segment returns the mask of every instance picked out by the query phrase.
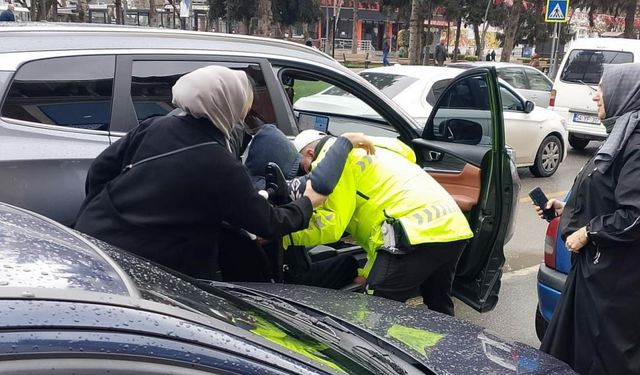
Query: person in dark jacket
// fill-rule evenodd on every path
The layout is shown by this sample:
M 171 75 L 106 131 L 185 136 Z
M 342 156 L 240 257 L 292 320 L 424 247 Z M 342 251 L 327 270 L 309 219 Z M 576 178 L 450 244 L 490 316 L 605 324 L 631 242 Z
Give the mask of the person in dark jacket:
M 566 205 L 556 200 L 550 200 L 546 208 L 553 208 L 561 218 L 559 228 L 568 250 L 572 252 L 572 267 L 565 284 L 565 288 L 542 343 L 541 349 L 566 362 L 580 374 L 640 374 L 640 326 L 638 320 L 640 310 L 640 126 L 640 64 L 620 64 L 605 66 L 600 86 L 592 99 L 597 103 L 598 113 L 610 136 L 592 159 L 588 161 L 576 178 Z
M 446 59 L 447 52 L 446 54 L 445 42 L 443 38 L 440 42 L 440 44 L 436 45 L 435 49 L 435 53 L 434 55 L 436 62 L 438 66 L 443 66 Z
M 310 194 L 283 206 L 274 208 L 255 190 L 244 166 L 231 155 L 229 144 L 230 132 L 233 126 L 243 120 L 252 104 L 252 89 L 245 73 L 218 66 L 209 66 L 194 71 L 180 78 L 173 87 L 173 104 L 183 110 L 185 114 L 156 117 L 144 122 L 97 157 L 89 170 L 86 183 L 86 196 L 74 228 L 106 242 L 196 278 L 219 279 L 217 247 L 221 225 L 223 221 L 265 238 L 277 238 L 294 231 L 307 227 L 314 207 L 325 199 L 310 187 Z
M 15 8 L 13 4 L 8 4 L 7 9 L 1 12 L 0 15 L 0 22 L 14 22 L 16 21 L 14 13 Z
M 257 189 L 265 189 L 265 169 L 269 162 L 277 164 L 282 171 L 284 176 L 289 182 L 289 192 L 291 200 L 301 196 L 300 192 L 308 179 L 315 190 L 319 193 L 327 196 L 332 193 L 342 174 L 346 160 L 353 147 L 363 148 L 370 154 L 374 154 L 375 150 L 372 140 L 360 133 L 346 133 L 340 136 L 328 151 L 326 156 L 312 174 L 306 175 L 300 164 L 302 158 L 288 137 L 272 124 L 266 124 L 256 134 L 249 148 L 245 164 Z M 286 249 L 284 260 L 286 265 L 285 282 L 335 289 L 339 289 L 356 282 L 358 264 L 355 258 L 348 254 L 340 254 L 316 261 L 312 261 L 304 246 Z

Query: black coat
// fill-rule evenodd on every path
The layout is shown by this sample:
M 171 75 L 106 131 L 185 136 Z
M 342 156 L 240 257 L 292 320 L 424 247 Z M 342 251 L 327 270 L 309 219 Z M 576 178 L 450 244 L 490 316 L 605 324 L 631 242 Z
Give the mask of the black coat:
M 625 146 L 604 174 L 596 168 L 593 159 L 588 162 L 577 177 L 562 216 L 560 228 L 563 239 L 583 226 L 588 226 L 590 243 L 577 254 L 572 254 L 572 267 L 565 284 L 565 288 L 543 341 L 541 349 L 568 363 L 580 374 L 640 374 L 640 130 L 636 129 Z
M 192 276 L 200 278 L 215 278 L 217 270 L 217 245 L 222 220 L 240 227 L 264 238 L 275 238 L 307 227 L 312 211 L 310 200 L 305 197 L 275 209 L 256 192 L 244 166 L 232 156 L 220 131 L 208 121 L 187 116 L 163 116 L 147 120 L 97 157 L 89 170 L 86 183 L 87 196 L 78 215 L 75 228 L 106 242 Z M 121 172 L 125 166 L 147 158 L 206 142 L 216 142 L 169 155 L 137 165 L 125 172 Z

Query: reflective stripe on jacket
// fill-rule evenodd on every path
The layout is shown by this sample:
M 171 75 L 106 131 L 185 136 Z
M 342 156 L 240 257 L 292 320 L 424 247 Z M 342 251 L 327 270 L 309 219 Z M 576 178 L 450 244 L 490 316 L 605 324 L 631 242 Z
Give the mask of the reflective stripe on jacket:
M 293 233 L 284 240 L 285 248 L 292 244 L 308 246 L 337 242 L 346 230 L 366 250 L 368 261 L 364 269 L 359 272 L 362 276 L 368 275 L 376 255 L 376 250 L 383 245 L 381 226 L 385 219 L 385 214 L 401 221 L 411 245 L 426 243 L 446 243 L 471 238 L 473 234 L 464 215 L 448 192 L 416 163 L 416 158 L 412 149 L 398 140 L 390 138 L 373 138 L 376 149 L 376 155 L 367 155 L 363 149 L 355 149 L 350 152 L 340 179 L 333 192 L 323 204 L 316 209 L 307 229 Z M 314 167 L 321 161 L 334 140 L 329 140 L 322 148 L 313 164 Z

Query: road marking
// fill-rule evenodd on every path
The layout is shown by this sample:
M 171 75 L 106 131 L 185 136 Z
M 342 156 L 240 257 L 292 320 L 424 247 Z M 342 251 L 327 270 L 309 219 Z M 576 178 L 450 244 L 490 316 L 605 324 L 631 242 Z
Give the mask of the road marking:
M 537 272 L 540 266 L 539 264 L 533 266 L 506 273 L 504 273 L 501 279 L 502 280 L 504 281 L 509 279 L 513 277 L 523 276 L 527 276 L 529 275 Z
M 568 191 L 564 191 L 560 192 L 554 192 L 547 194 L 546 193 L 547 198 L 557 198 L 564 197 L 564 196 L 567 192 Z M 530 199 L 531 198 L 527 196 L 525 197 L 521 197 L 519 200 L 520 203 L 532 203 L 532 200 Z

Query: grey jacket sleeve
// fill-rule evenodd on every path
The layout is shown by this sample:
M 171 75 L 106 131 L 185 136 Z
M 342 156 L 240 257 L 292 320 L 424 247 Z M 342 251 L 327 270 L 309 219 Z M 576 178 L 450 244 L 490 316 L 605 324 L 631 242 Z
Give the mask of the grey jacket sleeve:
M 343 171 L 348 156 L 353 147 L 351 143 L 347 138 L 339 137 L 331 146 L 326 155 L 318 165 L 313 170 L 310 175 L 312 186 L 315 191 L 323 195 L 330 195 L 338 182 Z

